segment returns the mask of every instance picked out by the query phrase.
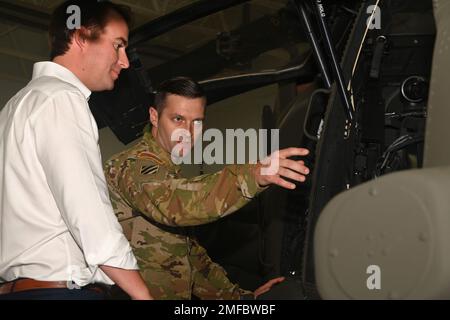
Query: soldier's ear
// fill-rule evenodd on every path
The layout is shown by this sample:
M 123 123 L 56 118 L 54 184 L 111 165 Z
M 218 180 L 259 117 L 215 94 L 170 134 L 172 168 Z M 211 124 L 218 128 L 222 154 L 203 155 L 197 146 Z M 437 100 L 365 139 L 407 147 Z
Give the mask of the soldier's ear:
M 150 107 L 149 110 L 150 121 L 153 127 L 157 128 L 158 126 L 158 121 L 159 117 L 158 112 L 154 107 Z

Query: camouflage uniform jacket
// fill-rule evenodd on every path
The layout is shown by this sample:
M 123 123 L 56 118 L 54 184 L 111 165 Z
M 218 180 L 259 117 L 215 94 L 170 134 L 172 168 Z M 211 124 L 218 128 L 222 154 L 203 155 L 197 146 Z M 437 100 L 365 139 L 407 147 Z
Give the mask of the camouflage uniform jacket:
M 143 276 L 153 296 L 157 299 L 191 299 L 192 294 L 201 299 L 240 299 L 242 295 L 247 295 L 251 293 L 230 282 L 224 269 L 210 259 L 205 250 L 196 240 L 186 235 L 168 232 L 157 224 L 175 227 L 193 226 L 209 223 L 234 212 L 246 204 L 259 192 L 264 189 L 259 188 L 251 172 L 255 165 L 235 165 L 227 166 L 221 171 L 188 179 L 180 177 L 180 167 L 173 164 L 169 153 L 162 149 L 150 132 L 146 132 L 141 142 L 107 161 L 105 171 L 115 212 L 133 249 Z

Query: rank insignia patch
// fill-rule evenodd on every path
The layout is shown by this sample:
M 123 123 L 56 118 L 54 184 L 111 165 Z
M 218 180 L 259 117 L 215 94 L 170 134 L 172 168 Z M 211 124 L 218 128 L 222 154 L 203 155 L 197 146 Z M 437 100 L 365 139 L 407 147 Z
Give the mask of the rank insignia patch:
M 141 175 L 148 175 L 157 173 L 159 169 L 159 166 L 157 165 L 148 165 L 146 166 L 142 166 L 141 169 Z

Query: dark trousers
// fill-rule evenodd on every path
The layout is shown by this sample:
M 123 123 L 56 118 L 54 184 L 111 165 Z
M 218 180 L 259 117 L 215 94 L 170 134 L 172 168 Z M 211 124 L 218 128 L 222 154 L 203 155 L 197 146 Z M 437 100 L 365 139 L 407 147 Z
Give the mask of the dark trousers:
M 32 290 L 0 295 L 0 300 L 104 300 L 105 296 L 98 292 L 91 290 L 86 289 L 74 290 L 67 289 L 61 288 L 63 289 L 44 289 Z

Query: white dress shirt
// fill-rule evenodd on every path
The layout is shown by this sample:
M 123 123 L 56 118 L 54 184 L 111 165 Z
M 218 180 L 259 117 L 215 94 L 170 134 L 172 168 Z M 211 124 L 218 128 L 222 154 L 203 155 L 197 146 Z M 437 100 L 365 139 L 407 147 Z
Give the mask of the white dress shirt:
M 0 113 L 0 283 L 22 278 L 29 278 L 45 281 L 72 281 L 81 286 L 94 282 L 113 283 L 97 266 L 102 265 L 137 271 L 138 267 L 129 244 L 113 212 L 103 171 L 98 141 L 98 129 L 87 102 L 91 93 L 73 73 L 58 64 L 50 62 L 35 63 L 32 81 L 12 98 Z

